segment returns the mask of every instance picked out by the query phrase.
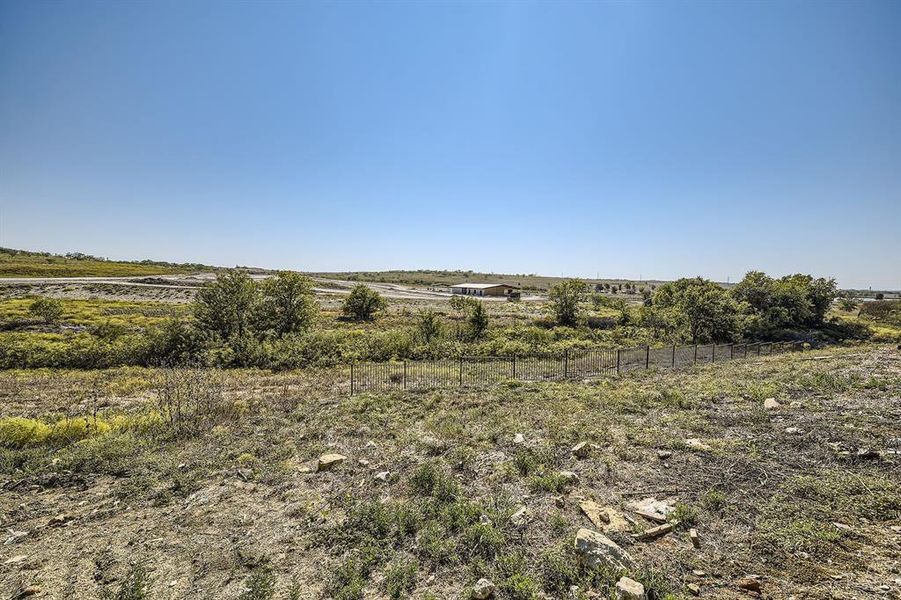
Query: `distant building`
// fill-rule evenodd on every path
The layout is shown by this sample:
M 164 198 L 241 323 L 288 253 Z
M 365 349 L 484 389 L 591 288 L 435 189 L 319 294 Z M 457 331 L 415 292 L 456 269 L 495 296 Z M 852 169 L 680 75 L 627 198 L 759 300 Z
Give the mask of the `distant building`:
M 509 296 L 515 289 L 514 287 L 506 284 L 492 283 L 463 283 L 451 286 L 452 293 L 457 294 L 473 296 Z

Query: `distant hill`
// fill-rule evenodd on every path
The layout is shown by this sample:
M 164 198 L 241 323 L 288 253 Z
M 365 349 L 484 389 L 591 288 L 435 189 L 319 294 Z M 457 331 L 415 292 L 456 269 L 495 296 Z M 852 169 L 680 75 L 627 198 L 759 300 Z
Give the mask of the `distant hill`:
M 36 252 L 4 248 L 0 248 L 0 278 L 25 277 L 124 277 L 190 273 L 215 270 L 215 267 L 193 263 L 185 263 L 181 264 L 156 261 L 116 261 L 80 253 L 72 253 L 64 255 L 57 255 L 45 252 Z

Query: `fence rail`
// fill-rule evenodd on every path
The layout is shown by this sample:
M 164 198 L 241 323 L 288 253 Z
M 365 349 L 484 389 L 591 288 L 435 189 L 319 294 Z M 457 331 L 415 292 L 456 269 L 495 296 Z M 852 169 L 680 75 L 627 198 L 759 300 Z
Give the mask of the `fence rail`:
M 652 348 L 648 346 L 619 349 L 593 349 L 568 351 L 561 355 L 498 356 L 486 357 L 465 356 L 432 360 L 350 364 L 350 393 L 373 391 L 488 385 L 508 380 L 533 381 L 548 381 L 603 376 L 614 376 L 636 370 L 659 369 L 676 369 L 706 363 L 713 363 L 778 354 L 803 348 L 803 342 L 759 342 L 744 344 L 718 344 L 675 346 Z

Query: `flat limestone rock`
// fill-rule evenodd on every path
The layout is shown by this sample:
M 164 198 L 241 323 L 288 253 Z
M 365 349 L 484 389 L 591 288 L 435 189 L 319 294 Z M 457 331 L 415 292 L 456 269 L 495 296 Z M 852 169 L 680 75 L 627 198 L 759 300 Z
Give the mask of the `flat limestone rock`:
M 321 472 L 330 470 L 344 462 L 346 460 L 346 456 L 335 453 L 331 453 L 320 456 L 317 463 L 316 471 Z
M 628 553 L 611 540 L 602 534 L 582 527 L 576 534 L 574 545 L 581 561 L 589 568 L 595 568 L 603 565 L 618 571 L 631 569 L 634 565 L 634 561 Z
M 666 523 L 669 515 L 675 508 L 670 504 L 652 497 L 627 504 L 627 508 L 639 515 L 658 523 Z
M 617 600 L 645 600 L 645 590 L 643 585 L 639 582 L 627 577 L 621 577 L 616 585 L 616 596 Z

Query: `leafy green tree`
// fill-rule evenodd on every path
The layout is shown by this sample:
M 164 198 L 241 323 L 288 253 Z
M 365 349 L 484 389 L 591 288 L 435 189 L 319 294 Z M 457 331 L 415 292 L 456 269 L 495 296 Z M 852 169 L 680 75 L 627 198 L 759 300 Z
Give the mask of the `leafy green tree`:
M 473 305 L 467 320 L 470 336 L 475 340 L 481 339 L 488 327 L 488 316 L 483 303 L 477 300 Z
M 33 301 L 29 307 L 29 313 L 34 317 L 49 325 L 58 322 L 62 315 L 63 309 L 62 304 L 59 300 L 45 297 L 40 297 Z
M 781 328 L 814 327 L 821 326 L 828 310 L 837 293 L 835 280 L 821 278 L 815 279 L 809 275 L 796 274 L 774 279 L 759 271 L 751 271 L 732 290 L 733 297 L 748 306 L 755 320 L 754 328 L 762 331 Z
M 202 288 L 198 293 L 194 309 L 194 316 L 201 330 L 218 336 L 227 342 L 243 338 L 252 331 L 252 324 L 254 311 L 259 300 L 259 287 L 245 272 L 236 269 L 219 273 L 215 281 Z
M 313 290 L 313 283 L 311 279 L 295 272 L 283 271 L 263 282 L 261 286 L 261 296 L 256 308 L 256 317 L 255 326 L 258 333 L 272 333 L 278 337 L 308 329 L 317 317 L 318 309 Z
M 685 336 L 693 343 L 719 342 L 733 339 L 740 332 L 740 306 L 732 296 L 721 286 L 702 277 L 680 279 L 666 284 L 658 288 L 653 298 L 654 306 L 664 310 L 669 309 L 669 315 L 677 314 L 676 321 L 684 323 L 686 329 Z
M 577 279 L 570 279 L 552 286 L 549 292 L 550 307 L 558 323 L 562 325 L 572 326 L 577 324 L 580 316 L 580 308 L 587 295 L 587 286 L 584 282 Z
M 343 314 L 347 317 L 361 321 L 369 321 L 373 319 L 376 312 L 384 309 L 387 304 L 383 297 L 375 291 L 363 284 L 356 284 L 344 302 L 342 309 Z
M 424 342 L 428 344 L 440 338 L 443 332 L 443 325 L 439 314 L 435 310 L 427 309 L 419 312 L 417 316 L 417 332 Z

